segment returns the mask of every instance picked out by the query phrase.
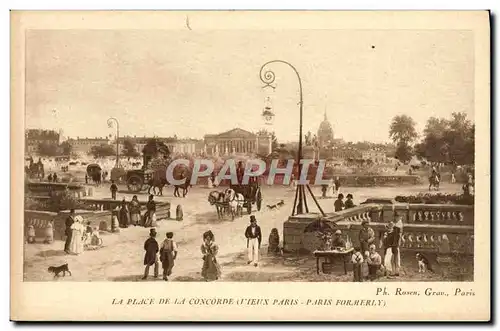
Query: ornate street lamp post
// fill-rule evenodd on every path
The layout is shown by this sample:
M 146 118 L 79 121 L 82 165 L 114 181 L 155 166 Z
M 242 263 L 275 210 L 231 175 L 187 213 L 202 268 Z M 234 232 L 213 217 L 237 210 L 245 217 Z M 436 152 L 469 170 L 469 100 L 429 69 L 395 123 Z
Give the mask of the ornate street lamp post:
M 113 117 L 112 117 L 107 120 L 107 124 L 109 128 L 112 128 L 114 121 L 116 124 L 116 162 L 115 167 L 118 168 L 119 166 L 119 123 L 117 119 Z
M 300 180 L 302 172 L 302 165 L 300 161 L 302 160 L 303 116 L 303 99 L 302 82 L 299 74 L 296 68 L 291 64 L 283 60 L 273 60 L 265 63 L 260 70 L 260 79 L 265 84 L 262 88 L 270 87 L 275 89 L 275 86 L 271 85 L 275 80 L 275 75 L 273 71 L 264 69 L 270 64 L 275 63 L 280 63 L 288 65 L 295 73 L 298 79 L 299 87 L 299 103 L 298 103 L 300 111 L 299 132 L 299 147 L 297 160 L 298 164 L 298 179 Z M 309 212 L 307 204 L 304 185 L 298 184 L 295 194 L 294 205 L 292 211 L 292 215 L 304 213 L 304 206 L 306 214 Z M 309 185 L 305 185 L 323 216 L 326 216 L 310 188 Z

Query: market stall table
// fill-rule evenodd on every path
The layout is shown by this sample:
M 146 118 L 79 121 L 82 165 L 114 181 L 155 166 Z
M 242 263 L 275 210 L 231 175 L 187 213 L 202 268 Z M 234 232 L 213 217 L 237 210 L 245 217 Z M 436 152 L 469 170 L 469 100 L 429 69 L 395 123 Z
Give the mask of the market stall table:
M 348 249 L 336 249 L 325 251 L 319 251 L 317 250 L 313 252 L 314 255 L 316 259 L 317 274 L 319 274 L 319 262 L 320 258 L 324 258 L 325 262 L 324 263 L 327 261 L 333 261 L 339 258 L 343 260 L 345 274 L 347 274 L 347 264 L 346 266 L 347 257 L 350 257 L 353 251 L 354 251 L 353 247 Z

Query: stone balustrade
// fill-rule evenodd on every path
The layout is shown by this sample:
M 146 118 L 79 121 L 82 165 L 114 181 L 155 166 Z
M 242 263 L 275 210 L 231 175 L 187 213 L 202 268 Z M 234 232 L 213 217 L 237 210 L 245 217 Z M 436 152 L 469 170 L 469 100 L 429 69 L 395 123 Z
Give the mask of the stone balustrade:
M 65 221 L 70 211 L 62 211 L 58 213 L 42 211 L 25 210 L 24 215 L 25 235 L 27 230 L 28 226 L 32 225 L 34 228 L 36 237 L 43 238 L 44 234 L 44 230 L 48 225 L 51 220 L 53 222 L 54 238 L 56 240 L 63 240 L 65 235 L 64 233 L 65 229 Z M 98 226 L 101 220 L 105 220 L 109 222 L 111 218 L 111 211 L 99 211 L 75 210 L 75 214 L 83 217 L 85 222 L 91 222 L 91 226 Z
M 25 210 L 24 220 L 25 230 L 26 232 L 29 225 L 34 225 L 36 237 L 43 237 L 45 229 L 50 221 L 53 221 L 54 237 L 55 241 L 64 239 L 65 221 L 69 214 L 69 210 L 61 211 L 58 213 L 45 211 Z M 83 216 L 85 224 L 89 221 L 92 227 L 99 227 L 102 221 L 106 221 L 109 229 L 111 221 L 112 210 L 121 205 L 121 201 L 117 200 L 101 199 L 80 199 L 90 209 L 76 210 L 74 214 Z M 171 218 L 170 206 L 170 202 L 156 202 L 156 217 L 158 221 L 169 219 Z M 142 213 L 146 210 L 146 202 L 140 201 Z
M 322 218 L 333 229 L 341 229 L 345 239 L 349 239 L 354 246 L 359 245 L 359 232 L 362 227 L 360 223 L 364 220 L 368 220 L 376 235 L 376 243 L 378 247 L 382 247 L 382 240 L 388 221 L 394 221 L 397 215 L 403 216 L 403 231 L 400 244 L 402 250 L 429 252 L 437 252 L 443 240 L 447 240 L 452 252 L 472 255 L 474 250 L 474 206 L 449 205 L 397 204 L 379 204 L 371 203 L 358 206 L 353 208 L 329 214 L 324 219 L 318 214 L 307 214 L 292 216 L 284 223 L 283 235 L 284 251 L 312 251 L 317 248 L 318 240 L 313 233 L 305 232 L 306 228 L 313 222 Z
M 387 223 L 390 219 L 395 220 L 395 215 L 401 215 L 405 223 L 414 224 L 427 224 L 460 225 L 474 225 L 474 206 L 443 204 L 416 204 L 396 203 L 392 205 L 383 205 L 381 218 Z

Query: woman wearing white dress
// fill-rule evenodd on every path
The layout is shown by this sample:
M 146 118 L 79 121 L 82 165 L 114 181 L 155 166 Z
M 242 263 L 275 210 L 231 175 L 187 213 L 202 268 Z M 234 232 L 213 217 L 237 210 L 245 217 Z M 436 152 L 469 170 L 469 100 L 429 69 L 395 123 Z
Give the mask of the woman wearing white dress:
M 71 226 L 70 228 L 72 232 L 72 235 L 69 250 L 71 254 L 75 254 L 78 255 L 84 252 L 84 243 L 82 238 L 84 234 L 85 229 L 83 225 L 83 220 L 82 216 L 79 215 L 74 218 L 74 222 Z

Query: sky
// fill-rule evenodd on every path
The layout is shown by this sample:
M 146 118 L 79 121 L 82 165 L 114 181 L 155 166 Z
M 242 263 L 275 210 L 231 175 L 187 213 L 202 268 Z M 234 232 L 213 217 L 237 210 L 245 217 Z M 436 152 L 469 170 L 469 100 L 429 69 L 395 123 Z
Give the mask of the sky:
M 413 117 L 420 132 L 430 116 L 449 117 L 452 112 L 466 112 L 474 120 L 474 43 L 472 31 L 444 30 L 236 30 L 191 31 L 177 30 L 31 30 L 27 32 L 26 51 L 26 128 L 62 129 L 66 137 L 102 137 L 116 132 L 106 124 L 108 117 L 118 118 L 120 125 L 120 135 L 155 136 L 171 136 L 201 138 L 206 134 L 220 133 L 237 127 L 254 132 L 262 128 L 275 131 L 279 142 L 298 141 L 299 113 L 298 79 L 290 67 L 277 63 L 267 66 L 276 74 L 275 89 L 264 88 L 259 76 L 261 66 L 268 61 L 278 59 L 290 62 L 299 72 L 303 85 L 304 131 L 316 132 L 325 112 L 333 127 L 335 137 L 350 141 L 389 142 L 389 125 L 394 116 L 404 114 Z M 261 115 L 267 96 L 276 114 L 273 126 L 265 125 Z

